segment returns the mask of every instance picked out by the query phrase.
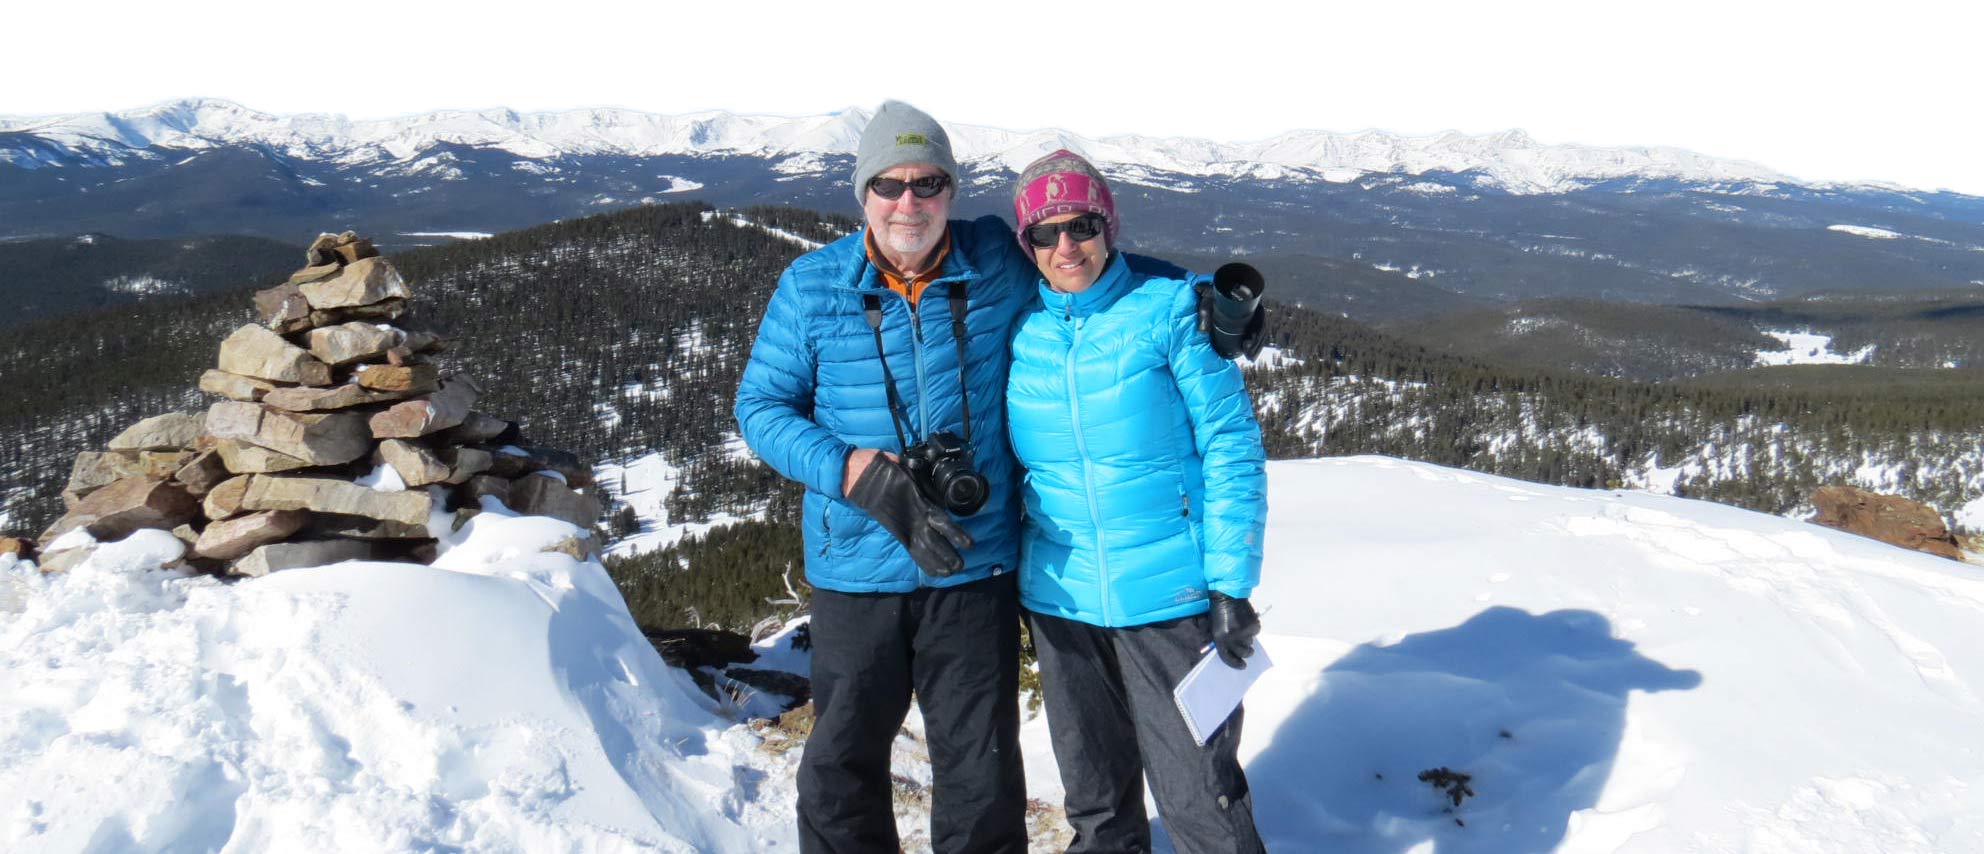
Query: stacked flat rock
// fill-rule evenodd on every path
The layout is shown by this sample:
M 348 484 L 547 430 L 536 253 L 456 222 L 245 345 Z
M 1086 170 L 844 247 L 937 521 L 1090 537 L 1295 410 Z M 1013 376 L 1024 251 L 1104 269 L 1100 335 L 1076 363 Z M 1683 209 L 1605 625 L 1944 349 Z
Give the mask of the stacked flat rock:
M 203 412 L 175 412 L 142 420 L 111 441 L 106 451 L 79 454 L 62 497 L 68 512 L 39 537 L 45 572 L 75 566 L 88 547 L 61 548 L 64 535 L 83 529 L 99 542 L 120 539 L 141 528 L 170 529 L 188 543 L 189 565 L 253 577 L 281 569 L 359 559 L 432 561 L 437 525 L 458 527 L 491 497 L 524 514 L 556 517 L 590 532 L 602 511 L 589 470 L 571 453 L 526 446 L 516 423 L 474 410 L 484 388 L 467 375 L 443 372 L 432 356 L 444 343 L 439 335 L 396 327 L 412 293 L 400 275 L 367 241 L 348 233 L 320 236 L 307 251 L 307 265 L 282 284 L 254 295 L 262 321 L 233 330 L 221 344 L 216 367 L 200 377 L 199 388 L 222 398 Z M 559 550 L 580 555 L 596 551 L 597 539 L 589 533 Z

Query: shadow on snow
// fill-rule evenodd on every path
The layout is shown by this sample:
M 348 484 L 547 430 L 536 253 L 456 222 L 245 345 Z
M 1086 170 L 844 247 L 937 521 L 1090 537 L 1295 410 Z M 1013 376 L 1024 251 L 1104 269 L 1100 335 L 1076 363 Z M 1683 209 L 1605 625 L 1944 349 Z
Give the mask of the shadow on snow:
M 1619 750 L 1630 691 L 1691 690 L 1703 681 L 1696 670 L 1675 670 L 1638 654 L 1633 643 L 1613 637 L 1609 620 L 1594 612 L 1574 609 L 1535 614 L 1508 607 L 1493 607 L 1452 628 L 1413 634 L 1392 645 L 1363 644 L 1328 667 L 1319 690 L 1292 713 L 1248 768 L 1259 826 L 1270 850 L 1324 850 L 1346 854 L 1400 854 L 1430 841 L 1440 854 L 1510 854 L 1551 850 L 1563 840 L 1572 814 L 1595 806 Z M 1438 766 L 1469 774 L 1474 793 L 1459 806 L 1417 775 Z

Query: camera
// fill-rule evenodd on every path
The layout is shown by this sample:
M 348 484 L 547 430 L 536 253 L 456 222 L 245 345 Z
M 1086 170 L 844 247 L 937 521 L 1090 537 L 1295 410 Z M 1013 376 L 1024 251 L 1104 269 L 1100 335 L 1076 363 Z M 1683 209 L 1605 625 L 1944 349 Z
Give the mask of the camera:
M 1257 312 L 1266 283 L 1259 271 L 1246 263 L 1234 262 L 1218 268 L 1213 277 L 1212 323 L 1209 335 L 1222 355 L 1230 353 L 1254 356 L 1259 350 L 1261 327 L 1265 317 Z
M 960 437 L 948 431 L 934 433 L 925 440 L 906 448 L 901 460 L 919 490 L 928 498 L 957 516 L 968 516 L 977 512 L 989 498 L 989 481 L 972 468 L 970 449 Z

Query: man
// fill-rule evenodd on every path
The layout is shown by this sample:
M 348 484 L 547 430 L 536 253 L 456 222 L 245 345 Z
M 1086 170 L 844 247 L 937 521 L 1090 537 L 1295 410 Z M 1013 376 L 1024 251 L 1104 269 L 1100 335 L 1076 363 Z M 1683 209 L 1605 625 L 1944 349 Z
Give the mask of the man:
M 799 258 L 785 271 L 767 308 L 737 395 L 735 410 L 745 441 L 773 469 L 806 485 L 802 525 L 812 602 L 812 687 L 816 720 L 798 772 L 798 826 L 803 852 L 895 851 L 899 848 L 891 801 L 890 750 L 914 692 L 920 703 L 933 770 L 930 841 L 939 852 L 1025 851 L 1024 781 L 1018 744 L 1018 613 L 1016 579 L 1020 525 L 1015 460 L 1007 441 L 1004 398 L 1010 325 L 1032 299 L 1038 273 L 999 217 L 949 221 L 959 173 L 946 132 L 929 115 L 891 100 L 880 107 L 860 138 L 853 186 L 866 228 Z M 1138 258 L 1134 263 L 1163 272 L 1177 269 Z

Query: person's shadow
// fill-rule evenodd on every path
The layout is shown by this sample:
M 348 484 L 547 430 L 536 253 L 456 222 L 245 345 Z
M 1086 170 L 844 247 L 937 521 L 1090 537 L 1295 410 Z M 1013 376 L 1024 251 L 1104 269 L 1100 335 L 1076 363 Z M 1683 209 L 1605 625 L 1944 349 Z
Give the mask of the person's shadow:
M 1507 607 L 1493 607 L 1454 627 L 1411 635 L 1394 645 L 1362 645 L 1326 668 L 1321 686 L 1289 716 L 1247 768 L 1258 826 L 1270 851 L 1322 851 L 1349 854 L 1400 854 L 1426 844 L 1439 854 L 1524 854 L 1551 851 L 1563 840 L 1572 813 L 1595 806 L 1618 752 L 1630 692 L 1694 689 L 1703 679 L 1695 670 L 1674 670 L 1639 654 L 1632 643 L 1613 637 L 1608 619 L 1588 610 L 1562 610 L 1538 615 Z M 1471 776 L 1461 802 L 1419 776 L 1440 767 Z

